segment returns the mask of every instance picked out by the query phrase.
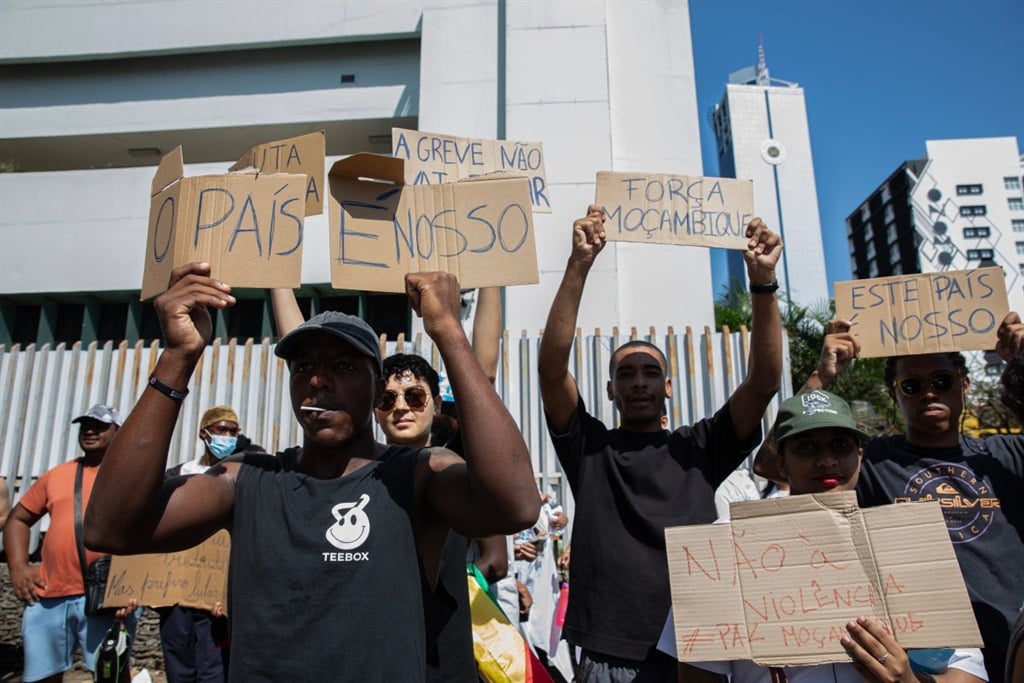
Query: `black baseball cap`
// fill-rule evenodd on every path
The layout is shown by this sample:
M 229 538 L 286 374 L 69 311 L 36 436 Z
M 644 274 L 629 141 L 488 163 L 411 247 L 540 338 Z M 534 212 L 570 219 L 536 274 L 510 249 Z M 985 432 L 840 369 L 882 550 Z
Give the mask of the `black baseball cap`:
M 373 359 L 378 372 L 382 374 L 382 357 L 378 335 L 365 321 L 358 317 L 335 311 L 324 311 L 298 326 L 280 339 L 275 348 L 275 355 L 287 361 L 292 358 L 299 343 L 311 337 L 322 334 L 333 335 L 349 343 L 362 353 Z

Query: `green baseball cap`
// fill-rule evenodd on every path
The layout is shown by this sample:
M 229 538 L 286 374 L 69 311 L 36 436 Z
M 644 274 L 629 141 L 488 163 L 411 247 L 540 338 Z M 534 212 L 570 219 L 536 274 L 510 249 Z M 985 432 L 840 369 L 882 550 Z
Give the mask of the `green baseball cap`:
M 824 428 L 839 428 L 851 431 L 864 439 L 870 438 L 857 425 L 848 403 L 839 396 L 823 390 L 814 390 L 786 399 L 780 406 L 774 428 L 776 442 L 781 444 L 787 438 L 809 431 Z

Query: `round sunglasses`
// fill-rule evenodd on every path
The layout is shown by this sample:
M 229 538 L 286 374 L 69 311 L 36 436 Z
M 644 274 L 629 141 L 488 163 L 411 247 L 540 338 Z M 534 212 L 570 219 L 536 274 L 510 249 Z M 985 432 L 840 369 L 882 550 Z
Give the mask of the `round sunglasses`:
M 421 388 L 413 387 L 405 390 L 402 394 L 405 402 L 409 409 L 414 410 L 422 410 L 426 405 L 430 395 Z M 389 411 L 394 409 L 399 394 L 392 390 L 386 390 L 382 395 L 378 403 L 377 408 L 382 411 Z
M 920 393 L 924 388 L 925 380 L 932 390 L 937 393 L 943 393 L 948 391 L 953 388 L 958 374 L 952 371 L 946 370 L 941 370 L 933 373 L 927 377 L 927 380 L 915 376 L 900 378 L 894 382 L 894 386 L 905 396 L 909 397 Z

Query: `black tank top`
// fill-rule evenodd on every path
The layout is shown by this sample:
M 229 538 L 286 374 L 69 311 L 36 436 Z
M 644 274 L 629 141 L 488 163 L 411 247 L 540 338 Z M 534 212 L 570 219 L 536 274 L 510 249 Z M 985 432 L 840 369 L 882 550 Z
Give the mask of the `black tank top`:
M 237 477 L 231 546 L 229 615 L 232 626 L 232 661 L 229 680 L 248 683 L 254 681 L 423 681 L 425 660 L 424 583 L 413 526 L 413 483 L 417 452 L 393 446 L 379 459 L 344 477 L 326 480 L 313 478 L 296 470 L 297 447 L 274 456 L 246 455 Z

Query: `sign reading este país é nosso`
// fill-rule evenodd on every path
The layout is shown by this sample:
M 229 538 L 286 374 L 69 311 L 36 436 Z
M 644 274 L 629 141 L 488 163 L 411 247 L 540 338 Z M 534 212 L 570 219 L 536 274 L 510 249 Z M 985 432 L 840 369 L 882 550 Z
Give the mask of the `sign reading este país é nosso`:
M 999 266 L 971 270 L 905 275 L 834 283 L 836 315 L 853 323 L 850 332 L 860 343 L 860 357 L 879 357 L 953 351 L 987 350 L 996 347 L 998 326 L 1009 311 L 1004 274 Z

